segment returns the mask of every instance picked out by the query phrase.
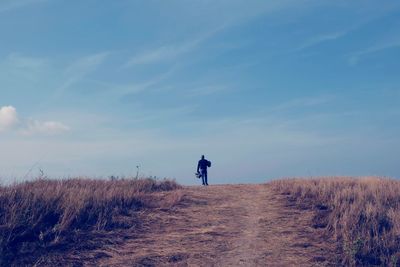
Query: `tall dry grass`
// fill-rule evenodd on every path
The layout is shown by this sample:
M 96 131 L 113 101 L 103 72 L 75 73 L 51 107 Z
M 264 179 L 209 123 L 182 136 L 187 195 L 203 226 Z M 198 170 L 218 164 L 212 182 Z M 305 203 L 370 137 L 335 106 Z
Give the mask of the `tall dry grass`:
M 153 192 L 174 190 L 180 187 L 176 182 L 168 180 L 157 181 L 153 179 L 123 180 L 110 181 L 106 180 L 82 179 L 52 180 L 45 180 L 41 179 L 0 188 L 0 266 L 8 266 L 17 260 L 20 264 L 29 262 L 20 261 L 20 258 L 30 258 L 39 251 L 46 252 L 52 248 L 56 248 L 78 240 L 82 233 L 87 233 L 93 230 L 107 230 L 124 227 L 128 228 L 134 225 L 127 223 L 119 219 L 123 215 L 128 215 L 139 210 L 159 205 L 148 195 Z M 172 205 L 180 199 L 175 194 L 169 194 L 175 199 L 162 200 Z
M 288 195 L 290 200 L 294 201 L 303 208 L 313 208 L 317 211 L 314 221 L 314 227 L 325 227 L 326 232 L 337 241 L 339 253 L 344 256 L 338 260 L 338 264 L 346 266 L 371 266 L 375 265 L 386 266 L 400 266 L 400 181 L 389 179 L 369 177 L 371 178 L 334 178 L 312 179 L 293 179 L 273 181 L 272 185 L 280 192 Z

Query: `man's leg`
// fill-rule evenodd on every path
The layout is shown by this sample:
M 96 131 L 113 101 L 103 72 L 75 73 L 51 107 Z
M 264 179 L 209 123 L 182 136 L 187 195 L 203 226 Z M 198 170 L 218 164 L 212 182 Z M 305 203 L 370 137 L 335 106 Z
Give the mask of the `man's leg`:
M 207 172 L 206 170 L 204 177 L 205 175 L 205 185 L 208 185 L 208 181 Z
M 202 169 L 201 171 L 202 183 L 204 185 L 206 185 L 205 180 L 205 173 Z

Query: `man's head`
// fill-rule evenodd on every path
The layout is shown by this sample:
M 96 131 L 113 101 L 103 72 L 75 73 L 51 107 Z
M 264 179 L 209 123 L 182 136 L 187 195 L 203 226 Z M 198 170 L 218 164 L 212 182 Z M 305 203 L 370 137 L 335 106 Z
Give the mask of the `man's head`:
M 201 157 L 201 159 L 204 159 L 205 158 L 203 154 Z

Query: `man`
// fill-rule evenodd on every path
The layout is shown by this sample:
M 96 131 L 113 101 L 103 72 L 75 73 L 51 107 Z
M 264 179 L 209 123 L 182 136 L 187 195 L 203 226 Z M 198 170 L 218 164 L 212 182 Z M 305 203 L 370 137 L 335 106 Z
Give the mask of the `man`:
M 210 167 L 211 167 L 211 162 L 205 159 L 204 155 L 202 155 L 201 160 L 199 160 L 197 167 L 197 172 L 198 174 L 200 169 L 200 174 L 202 178 L 202 184 L 206 186 L 208 186 L 207 168 Z

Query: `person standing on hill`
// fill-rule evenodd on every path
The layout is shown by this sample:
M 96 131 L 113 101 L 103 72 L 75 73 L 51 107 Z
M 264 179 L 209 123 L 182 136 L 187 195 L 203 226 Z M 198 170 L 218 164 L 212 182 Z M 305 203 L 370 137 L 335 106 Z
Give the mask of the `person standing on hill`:
M 202 155 L 201 158 L 198 163 L 197 168 L 197 172 L 202 179 L 202 184 L 206 186 L 208 186 L 207 168 L 210 167 L 211 167 L 211 162 L 205 159 L 204 155 Z

